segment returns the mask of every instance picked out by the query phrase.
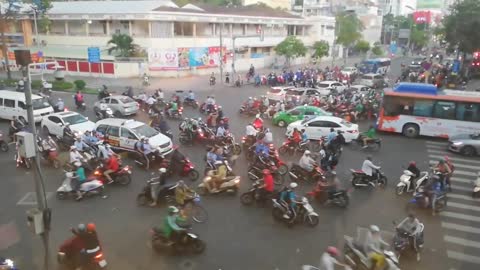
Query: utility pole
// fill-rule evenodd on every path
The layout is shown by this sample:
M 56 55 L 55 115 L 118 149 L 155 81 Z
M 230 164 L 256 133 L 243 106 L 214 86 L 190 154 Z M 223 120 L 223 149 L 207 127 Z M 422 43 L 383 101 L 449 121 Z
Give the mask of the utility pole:
M 234 83 L 236 80 L 235 60 L 236 59 L 235 44 L 235 40 L 238 38 L 242 38 L 259 37 L 261 42 L 262 40 L 263 42 L 263 37 L 264 33 L 262 28 L 257 35 L 246 35 L 236 36 L 232 36 L 232 79 Z
M 225 24 L 221 23 L 219 39 L 220 53 L 219 52 L 220 57 L 219 61 L 220 77 L 220 83 L 223 84 L 223 31 L 224 25 Z

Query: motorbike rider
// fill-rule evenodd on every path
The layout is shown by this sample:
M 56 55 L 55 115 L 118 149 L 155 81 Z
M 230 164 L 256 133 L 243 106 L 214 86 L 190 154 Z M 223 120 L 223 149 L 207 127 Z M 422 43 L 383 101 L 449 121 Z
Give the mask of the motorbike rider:
M 221 161 L 217 161 L 216 160 L 215 165 L 217 169 L 209 171 L 207 175 L 209 176 L 209 180 L 206 181 L 206 186 L 209 192 L 211 193 L 215 193 L 219 192 L 218 187 L 219 184 L 226 178 L 227 174 L 227 169 L 226 165 L 222 162 Z
M 177 204 L 181 206 L 185 206 L 185 203 L 194 198 L 195 194 L 196 194 L 194 190 L 193 190 L 185 184 L 183 180 L 179 180 L 178 183 L 177 187 L 175 189 L 175 199 Z
M 164 94 L 163 90 L 159 88 L 159 89 L 156 90 L 154 94 L 154 97 L 158 100 L 163 100 L 164 98 Z
M 173 101 L 169 103 L 169 109 L 167 111 L 168 115 L 172 116 L 174 112 L 178 111 L 178 104 L 175 102 Z
M 385 256 L 383 254 L 383 250 L 390 245 L 382 239 L 379 227 L 376 225 L 371 225 L 369 229 L 370 229 L 366 236 L 364 250 L 368 257 L 371 262 L 371 270 L 383 270 L 387 264 Z
M 72 187 L 72 189 L 76 191 L 77 195 L 76 201 L 77 200 L 81 200 L 83 197 L 83 195 L 80 189 L 81 185 L 86 181 L 86 177 L 84 167 L 83 169 L 82 164 L 80 161 L 76 161 L 74 162 L 75 170 L 75 183 Z
M 179 216 L 179 211 L 177 207 L 173 206 L 169 206 L 168 209 L 168 214 L 165 219 L 163 223 L 163 232 L 166 238 L 176 243 L 179 241 L 182 235 L 185 230 L 185 229 L 180 227 L 177 223 L 186 222 L 183 218 Z
M 447 174 L 445 178 L 446 182 L 446 184 L 450 192 L 452 191 L 450 181 L 450 179 L 455 169 L 455 168 L 450 158 L 446 155 L 444 157 L 445 163 L 450 170 L 450 173 Z
M 257 114 L 254 121 L 253 122 L 253 126 L 258 130 L 262 129 L 263 125 L 263 121 L 260 117 L 260 114 Z
M 166 168 L 160 168 L 159 171 L 159 177 L 152 180 L 154 181 L 150 183 L 150 189 L 152 201 L 150 205 L 151 207 L 155 207 L 157 205 L 158 197 L 160 190 L 163 185 L 165 185 L 166 179 L 166 172 L 167 172 Z
M 373 176 L 374 170 L 378 170 L 382 167 L 374 165 L 372 161 L 372 157 L 369 155 L 363 162 L 361 170 L 371 179 L 373 178 Z
M 195 101 L 195 95 L 193 91 L 191 90 L 189 90 L 189 91 L 186 97 L 185 96 L 185 101 L 188 101 L 194 103 Z
M 250 77 L 253 77 L 255 73 L 255 69 L 253 65 L 252 63 L 249 69 L 249 73 L 248 73 Z
M 346 142 L 345 138 L 343 135 L 343 131 L 339 130 L 338 129 L 335 139 L 334 138 L 328 146 L 328 147 L 331 152 L 336 153 Z
M 299 162 L 299 166 L 303 169 L 309 173 L 311 173 L 313 170 L 315 164 L 315 160 L 311 157 L 311 152 L 308 150 L 306 150 L 303 155 L 300 159 Z
M 330 128 L 330 132 L 327 136 L 327 140 L 326 143 L 329 144 L 336 138 L 337 134 L 334 129 L 335 128 Z
M 337 248 L 332 246 L 329 246 L 323 254 L 322 254 L 320 262 L 319 270 L 335 270 L 335 265 L 345 267 L 348 265 L 338 262 L 337 257 L 339 256 L 339 252 Z
M 70 158 L 69 162 L 72 164 L 73 164 L 78 161 L 81 162 L 85 159 L 84 158 L 78 151 L 76 147 L 72 145 L 70 148 L 69 158 Z
M 397 228 L 407 232 L 413 241 L 413 245 L 416 249 L 418 245 L 424 244 L 423 243 L 423 233 L 419 230 L 421 229 L 420 224 L 420 222 L 416 217 L 414 213 L 409 213 L 407 217 L 401 222 L 397 225 Z
M 408 165 L 407 170 L 414 174 L 414 177 L 417 178 L 420 176 L 420 170 L 417 168 L 416 163 L 415 161 L 410 161 L 409 166 Z M 414 181 L 411 182 L 414 183 Z
M 10 123 L 9 134 L 10 136 L 13 136 L 13 138 L 14 142 L 15 140 L 15 135 L 14 137 L 13 135 L 18 132 L 27 125 L 26 124 L 23 120 L 22 120 L 18 118 L 15 116 L 13 116 L 13 118 Z
M 103 173 L 104 175 L 108 180 L 108 182 L 109 184 L 113 182 L 113 180 L 110 174 L 114 173 L 118 171 L 120 166 L 119 163 L 118 158 L 115 156 L 117 155 L 110 155 L 108 159 L 106 159 L 106 169 Z
M 102 89 L 99 92 L 99 99 L 102 99 L 106 97 L 110 96 L 110 94 L 107 89 L 107 86 L 106 85 L 102 85 Z
M 98 148 L 96 155 L 99 159 L 107 159 L 112 155 L 116 155 L 116 153 L 114 153 L 107 141 L 102 141 L 104 142 L 98 143 L 97 142 Z
M 209 113 L 214 111 L 215 110 L 214 106 L 215 104 L 215 100 L 213 96 L 207 96 L 207 98 L 205 102 L 206 106 L 206 111 Z
M 82 137 L 82 140 L 88 144 L 95 144 L 99 142 L 99 139 L 95 136 L 93 136 L 91 131 L 86 131 Z
M 265 132 L 265 135 L 263 139 L 266 144 L 273 144 L 273 135 L 270 129 L 268 127 Z
M 77 136 L 75 139 L 74 145 L 76 149 L 80 152 L 82 152 L 86 151 L 89 147 L 82 139 L 80 136 Z
M 289 147 L 297 148 L 302 140 L 302 135 L 300 131 L 296 128 L 294 128 L 292 133 L 290 137 L 289 136 L 290 144 L 289 142 Z
M 225 136 L 227 132 L 227 131 L 224 127 L 223 125 L 219 125 L 217 129 L 216 136 L 219 141 L 223 141 L 223 139 Z
M 140 140 L 135 144 L 135 148 L 143 157 L 145 161 L 145 167 L 148 171 L 149 168 L 150 162 L 150 156 L 153 152 L 153 150 L 150 144 L 149 143 L 148 138 L 142 136 Z
M 63 100 L 60 98 L 59 97 L 55 105 L 54 106 L 54 111 L 56 112 L 60 112 L 64 111 L 65 107 Z
M 74 97 L 75 103 L 77 107 L 81 106 L 84 101 L 84 99 L 83 94 L 79 91 L 77 91 Z
M 371 125 L 368 130 L 367 132 L 360 134 L 364 137 L 362 138 L 363 142 L 363 148 L 367 148 L 368 146 L 368 142 L 375 140 L 376 135 L 376 131 L 373 125 Z
M 295 189 L 297 188 L 298 184 L 294 182 L 290 183 L 288 188 L 282 191 L 280 195 L 280 201 L 284 203 L 288 206 L 288 212 L 284 213 L 283 217 L 286 219 L 292 219 L 295 215 L 296 202 L 295 201 L 296 196 L 294 192 Z
M 263 185 L 261 189 L 259 189 L 259 194 L 261 199 L 262 197 L 262 200 L 266 200 L 269 196 L 270 195 L 272 195 L 274 191 L 274 179 L 269 169 L 265 169 L 261 172 L 263 172 Z
M 451 167 L 447 165 L 444 159 L 440 160 L 439 161 L 435 167 L 434 170 L 439 172 L 441 188 L 443 190 L 445 190 L 445 183 L 446 179 L 451 173 Z
M 258 132 L 253 125 L 254 124 L 249 123 L 246 127 L 246 136 L 248 141 L 255 142 L 256 137 Z

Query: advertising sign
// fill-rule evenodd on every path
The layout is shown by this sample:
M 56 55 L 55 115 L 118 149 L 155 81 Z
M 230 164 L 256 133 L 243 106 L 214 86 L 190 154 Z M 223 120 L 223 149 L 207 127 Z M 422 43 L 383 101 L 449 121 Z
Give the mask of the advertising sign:
M 418 24 L 430 24 L 431 20 L 431 12 L 429 11 L 417 11 L 413 13 L 413 18 L 415 23 Z
M 159 70 L 178 69 L 178 53 L 177 49 L 160 49 L 150 48 L 148 51 L 148 56 L 149 70 Z
M 179 62 L 178 66 L 180 69 L 184 69 L 189 68 L 189 64 L 190 58 L 189 56 L 190 52 L 189 48 L 179 48 L 177 49 Z
M 417 9 L 442 9 L 444 5 L 444 0 L 417 0 Z

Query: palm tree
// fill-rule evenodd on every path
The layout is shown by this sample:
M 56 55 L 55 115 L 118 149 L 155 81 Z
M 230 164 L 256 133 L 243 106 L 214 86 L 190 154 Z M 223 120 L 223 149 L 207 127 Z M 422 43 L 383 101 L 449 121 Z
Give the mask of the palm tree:
M 113 34 L 111 39 L 107 42 L 107 45 L 111 45 L 113 46 L 108 49 L 108 53 L 111 54 L 114 50 L 117 54 L 117 56 L 122 57 L 128 57 L 132 55 L 134 53 L 136 46 L 133 42 L 133 38 L 126 34 Z

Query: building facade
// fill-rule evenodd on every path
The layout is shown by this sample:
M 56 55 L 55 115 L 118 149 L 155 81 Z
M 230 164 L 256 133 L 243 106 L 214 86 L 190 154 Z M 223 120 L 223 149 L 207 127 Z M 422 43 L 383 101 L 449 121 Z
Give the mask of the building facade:
M 242 0 L 242 4 L 245 6 L 250 5 L 260 4 L 261 3 L 273 8 L 278 8 L 288 10 L 290 10 L 292 3 L 290 0 Z

